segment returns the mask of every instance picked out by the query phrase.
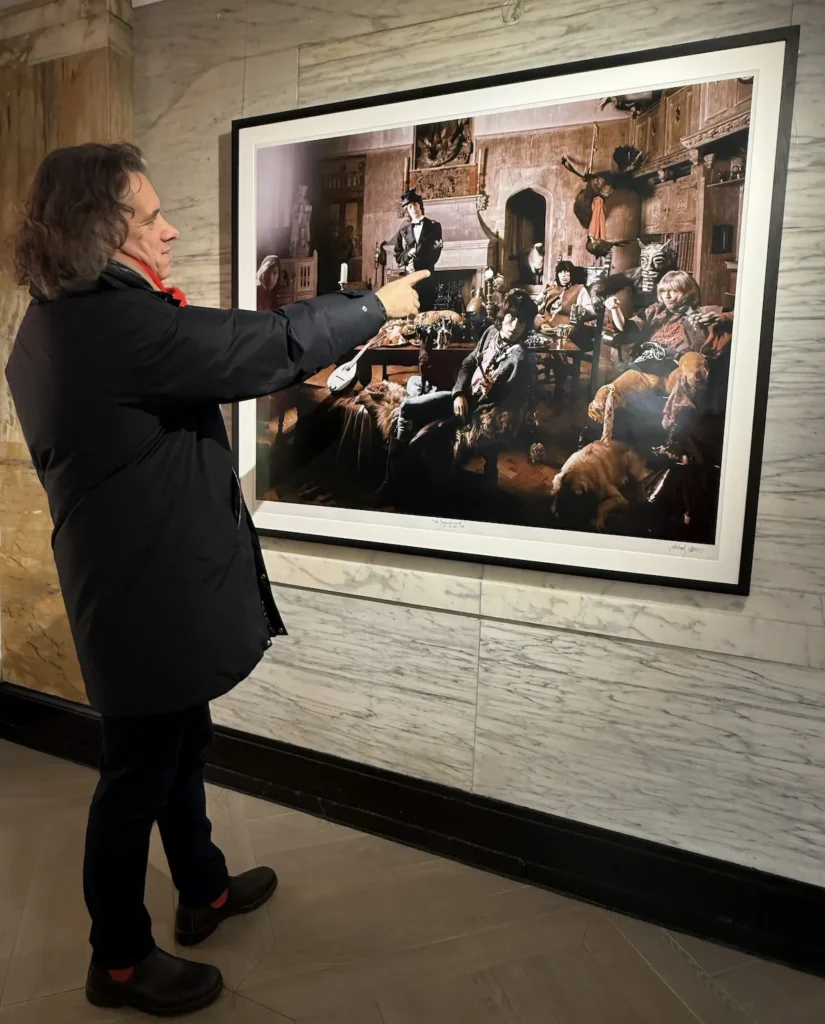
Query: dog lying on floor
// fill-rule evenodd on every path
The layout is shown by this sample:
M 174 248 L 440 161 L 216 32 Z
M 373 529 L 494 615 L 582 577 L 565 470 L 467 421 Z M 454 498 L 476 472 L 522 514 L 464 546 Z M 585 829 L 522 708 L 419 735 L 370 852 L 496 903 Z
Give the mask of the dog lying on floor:
M 631 503 L 646 501 L 645 483 L 650 475 L 644 460 L 628 445 L 610 440 L 599 440 L 589 444 L 569 457 L 554 478 L 551 485 L 552 504 L 551 508 L 554 515 L 558 515 L 559 500 L 565 493 L 581 497 L 587 495 L 598 500 L 598 506 L 591 525 L 600 530 L 604 529 L 608 515 L 618 510 L 629 507 Z

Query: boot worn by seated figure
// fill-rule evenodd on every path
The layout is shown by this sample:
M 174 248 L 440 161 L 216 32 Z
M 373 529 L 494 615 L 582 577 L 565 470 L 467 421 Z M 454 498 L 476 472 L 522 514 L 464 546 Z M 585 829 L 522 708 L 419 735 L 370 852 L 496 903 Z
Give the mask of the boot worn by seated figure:
M 111 971 L 93 964 L 89 970 L 86 985 L 86 997 L 93 1006 L 109 1008 L 132 1007 L 151 1015 L 162 1017 L 183 1015 L 205 1008 L 219 997 L 223 988 L 223 980 L 220 970 L 210 965 L 191 962 L 171 955 L 156 947 L 146 958 L 132 968 L 121 971 Z
M 222 921 L 229 917 L 249 913 L 263 906 L 275 892 L 278 882 L 276 873 L 269 867 L 257 867 L 238 876 L 230 877 L 228 891 L 210 905 L 194 909 L 178 906 L 175 925 L 175 938 L 179 945 L 186 946 L 197 945 L 213 933 Z

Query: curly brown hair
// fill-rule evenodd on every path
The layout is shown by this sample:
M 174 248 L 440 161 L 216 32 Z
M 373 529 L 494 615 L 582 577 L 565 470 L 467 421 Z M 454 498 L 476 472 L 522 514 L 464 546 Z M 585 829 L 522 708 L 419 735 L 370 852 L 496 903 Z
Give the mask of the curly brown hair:
M 135 213 L 125 200 L 129 192 L 130 174 L 145 172 L 145 162 L 139 147 L 129 143 L 109 144 L 89 143 L 54 150 L 45 157 L 35 175 L 25 207 L 23 220 L 16 235 L 14 249 L 14 268 L 17 282 L 48 298 L 85 288 L 99 278 L 112 254 L 124 244 L 128 231 L 127 214 Z
M 504 299 L 499 318 L 501 322 L 509 313 L 518 321 L 532 325 L 538 313 L 538 307 L 528 292 L 520 288 L 513 288 L 507 294 Z

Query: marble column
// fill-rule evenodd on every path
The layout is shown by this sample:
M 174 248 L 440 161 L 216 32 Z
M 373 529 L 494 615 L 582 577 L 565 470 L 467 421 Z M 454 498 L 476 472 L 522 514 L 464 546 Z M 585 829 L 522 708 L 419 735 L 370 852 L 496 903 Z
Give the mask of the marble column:
M 6 252 L 22 204 L 39 161 L 53 148 L 90 141 L 119 141 L 133 137 L 133 85 L 131 7 L 129 0 L 54 0 L 10 8 L 0 14 L 0 235 Z M 68 626 L 51 551 L 51 522 L 44 494 L 31 465 L 4 377 L 0 374 L 0 637 L 2 641 L 1 679 L 74 700 L 86 700 Z M 27 304 L 27 294 L 14 284 L 5 261 L 0 272 L 0 365 L 5 366 L 18 325 Z

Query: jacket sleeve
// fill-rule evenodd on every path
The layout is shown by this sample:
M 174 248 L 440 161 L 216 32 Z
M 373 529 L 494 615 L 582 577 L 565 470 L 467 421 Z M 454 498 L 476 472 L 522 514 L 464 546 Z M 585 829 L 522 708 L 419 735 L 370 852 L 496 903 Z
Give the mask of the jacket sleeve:
M 163 304 L 165 322 L 163 330 L 151 331 L 134 329 L 130 357 L 133 383 L 139 396 L 182 400 L 227 403 L 269 395 L 313 375 L 377 333 L 386 320 L 384 306 L 372 291 L 339 291 L 271 311 L 257 312 L 239 309 L 216 309 L 194 306 L 179 307 Z
M 394 255 L 397 265 L 400 267 L 404 266 L 406 262 L 403 257 L 407 251 L 404 239 L 403 227 L 396 233 L 394 244 Z
M 442 228 L 440 222 L 434 222 L 434 227 L 432 245 L 434 262 L 438 262 L 443 250 L 443 245 Z

